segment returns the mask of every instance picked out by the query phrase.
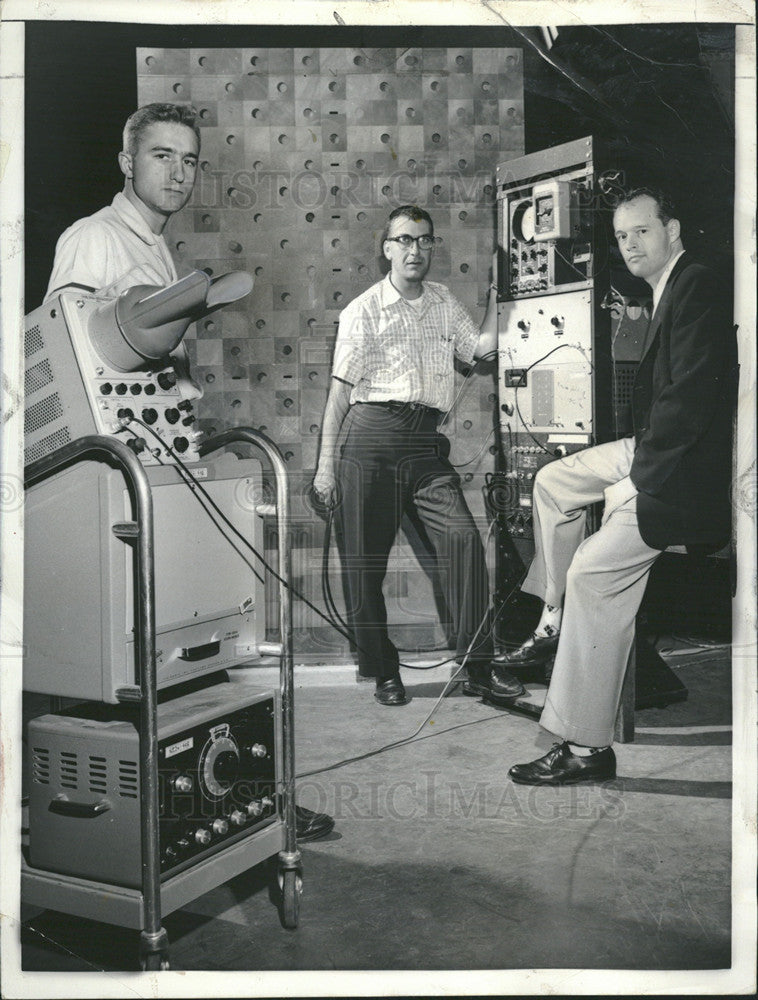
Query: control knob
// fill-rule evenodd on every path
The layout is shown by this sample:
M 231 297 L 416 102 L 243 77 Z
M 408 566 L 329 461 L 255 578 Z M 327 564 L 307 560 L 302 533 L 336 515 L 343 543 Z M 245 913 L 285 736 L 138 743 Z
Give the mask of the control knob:
M 177 380 L 175 372 L 171 371 L 166 371 L 158 373 L 157 378 L 158 385 L 165 391 L 167 391 L 176 385 Z
M 246 808 L 249 816 L 256 818 L 262 815 L 263 811 L 263 806 L 260 800 L 255 799 L 248 803 Z
M 228 832 L 229 826 L 228 820 L 224 818 L 216 818 L 212 824 L 212 829 L 213 833 L 219 836 L 223 836 Z
M 236 809 L 230 814 L 230 820 L 233 826 L 243 826 L 247 820 L 246 814 L 240 810 Z
M 256 743 L 250 747 L 250 752 L 252 756 L 257 757 L 266 757 L 268 752 L 266 746 L 262 744 Z
M 212 838 L 211 832 L 206 828 L 200 828 L 195 831 L 194 838 L 197 844 L 201 846 L 205 846 L 209 844 Z
M 172 786 L 175 791 L 182 793 L 186 793 L 191 791 L 193 787 L 193 781 L 190 775 L 181 774 L 174 777 L 172 781 Z

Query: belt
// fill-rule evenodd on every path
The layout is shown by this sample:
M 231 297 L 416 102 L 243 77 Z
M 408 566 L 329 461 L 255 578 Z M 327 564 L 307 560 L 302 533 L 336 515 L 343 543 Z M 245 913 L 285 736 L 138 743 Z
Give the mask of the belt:
M 379 406 L 398 413 L 417 412 L 432 416 L 436 419 L 440 416 L 441 412 L 440 410 L 419 402 L 404 402 L 391 400 L 393 401 L 371 401 L 363 402 L 357 405 Z

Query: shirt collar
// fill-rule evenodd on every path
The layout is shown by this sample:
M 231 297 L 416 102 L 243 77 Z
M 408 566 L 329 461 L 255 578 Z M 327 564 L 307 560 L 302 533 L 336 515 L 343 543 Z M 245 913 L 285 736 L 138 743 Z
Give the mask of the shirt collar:
M 653 291 L 653 312 L 655 312 L 667 283 L 669 277 L 676 263 L 685 251 L 681 249 L 668 263 L 665 269 L 661 275 Z
M 400 301 L 406 301 L 390 280 L 389 272 L 383 280 L 381 288 L 381 306 L 384 309 Z M 424 300 L 424 309 L 429 301 L 436 301 L 440 299 L 439 294 L 433 286 L 423 281 L 422 286 L 422 297 Z
M 161 237 L 153 233 L 145 219 L 123 192 L 118 192 L 113 199 L 112 207 L 123 223 L 148 245 L 157 245 Z

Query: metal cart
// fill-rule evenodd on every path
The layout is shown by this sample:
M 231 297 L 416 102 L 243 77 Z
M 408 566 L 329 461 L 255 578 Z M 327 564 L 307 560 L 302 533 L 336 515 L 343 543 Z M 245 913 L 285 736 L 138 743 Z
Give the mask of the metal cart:
M 279 654 L 281 705 L 281 806 L 276 821 L 177 874 L 161 880 L 159 837 L 158 705 L 155 629 L 154 528 L 151 488 L 144 467 L 133 451 L 117 438 L 101 435 L 85 435 L 27 466 L 24 476 L 27 488 L 72 464 L 88 459 L 117 464 L 131 489 L 134 519 L 111 526 L 115 535 L 135 547 L 134 589 L 137 596 L 136 651 L 139 685 L 124 697 L 139 703 L 139 752 L 141 847 L 141 889 L 134 889 L 34 868 L 22 855 L 21 892 L 24 903 L 140 930 L 140 964 L 145 971 L 169 969 L 168 938 L 161 917 L 266 859 L 277 856 L 282 924 L 291 930 L 298 926 L 302 879 L 301 856 L 296 843 L 295 808 L 294 701 L 291 600 L 290 515 L 289 493 L 285 463 L 275 443 L 253 428 L 242 427 L 226 431 L 205 442 L 199 451 L 202 456 L 236 443 L 248 443 L 266 453 L 275 474 L 278 539 L 279 617 L 280 643 L 268 644 L 266 651 Z

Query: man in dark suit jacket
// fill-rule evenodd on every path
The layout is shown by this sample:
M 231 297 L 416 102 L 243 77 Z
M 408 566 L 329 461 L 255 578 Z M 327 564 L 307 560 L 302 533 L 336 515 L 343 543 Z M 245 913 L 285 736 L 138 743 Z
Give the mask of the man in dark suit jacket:
M 563 740 L 538 760 L 512 767 L 509 774 L 516 783 L 559 784 L 610 779 L 617 773 L 612 741 L 620 693 L 634 635 L 635 619 L 653 563 L 668 545 L 707 546 L 713 551 L 727 543 L 730 530 L 731 435 L 736 347 L 731 320 L 731 303 L 714 274 L 684 253 L 678 218 L 666 196 L 642 187 L 623 196 L 614 213 L 615 238 L 629 271 L 647 282 L 653 290 L 653 311 L 633 389 L 634 437 L 599 445 L 543 467 L 534 484 L 535 556 L 522 589 L 543 598 L 543 613 L 535 632 L 520 648 L 502 659 L 510 668 L 556 659 L 540 725 Z M 601 500 L 606 501 L 600 530 L 585 538 L 586 507 Z

